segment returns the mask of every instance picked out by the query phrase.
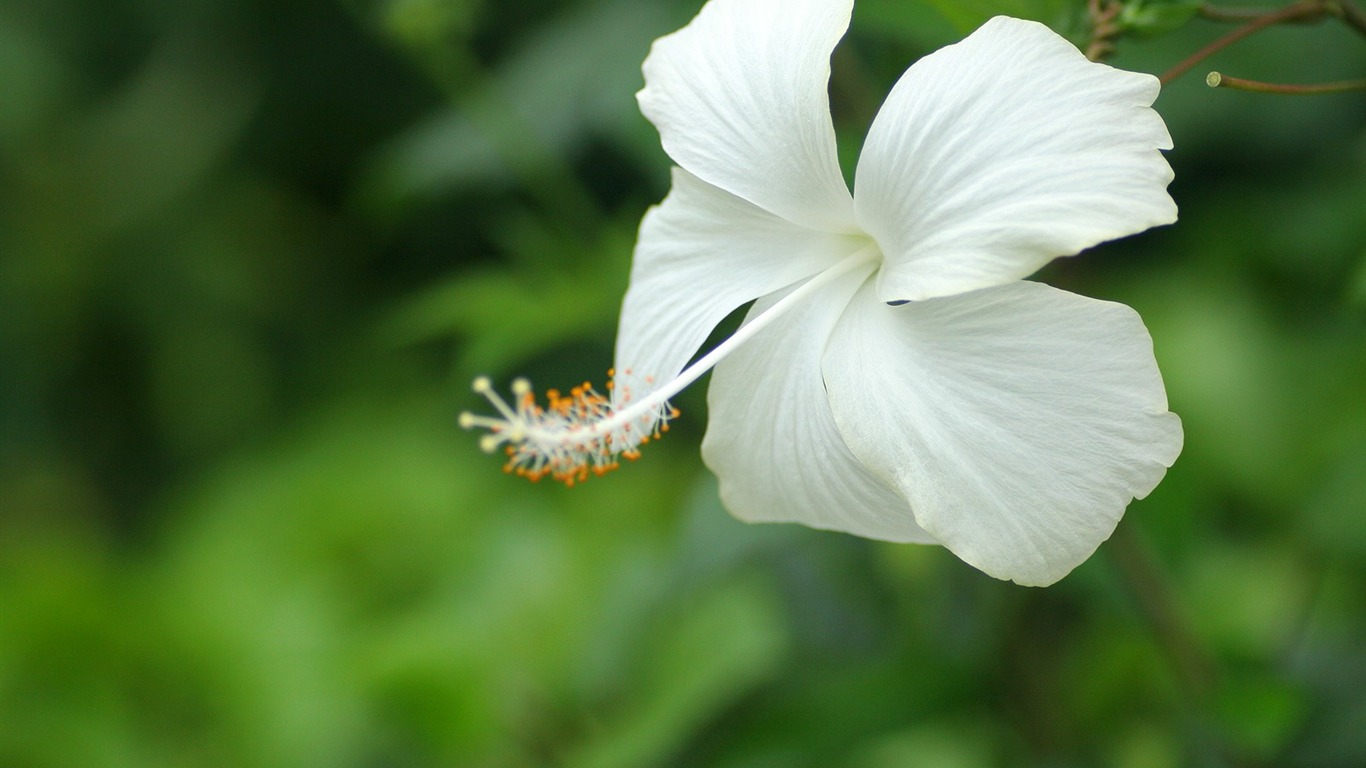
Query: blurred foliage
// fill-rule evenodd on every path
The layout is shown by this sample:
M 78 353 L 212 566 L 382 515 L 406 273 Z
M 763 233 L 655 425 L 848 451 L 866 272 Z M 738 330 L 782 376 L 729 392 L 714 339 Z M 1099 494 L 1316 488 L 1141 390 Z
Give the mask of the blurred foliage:
M 687 21 L 698 0 L 49 0 L 0 2 L 0 766 L 488 766 L 644 767 L 1355 766 L 1366 764 L 1366 109 L 1360 94 L 1296 100 L 1208 90 L 1194 74 L 1168 87 L 1158 104 L 1174 135 L 1180 223 L 1049 267 L 1047 281 L 1134 305 L 1148 322 L 1188 442 L 1183 456 L 1151 498 L 1134 503 L 1117 539 L 1057 587 L 1034 591 L 992 581 L 942 551 L 730 519 L 695 453 L 706 418 L 701 389 L 684 394 L 677 430 L 630 468 L 572 490 L 513 482 L 454 425 L 474 374 L 527 375 L 548 386 L 599 377 L 606 367 L 637 220 L 666 191 L 668 162 L 632 100 L 649 41 Z M 850 161 L 879 100 L 909 62 L 1000 12 L 1032 17 L 1084 38 L 1085 4 L 1077 0 L 860 0 L 832 85 L 843 155 Z M 1366 41 L 1333 24 L 1271 29 L 1211 61 L 1228 73 L 1289 83 L 1346 79 L 1366 73 Z M 1160 73 L 1225 30 L 1196 20 L 1156 39 L 1122 40 L 1116 65 Z M 1191 4 L 1135 2 L 1129 23 L 1167 29 Z

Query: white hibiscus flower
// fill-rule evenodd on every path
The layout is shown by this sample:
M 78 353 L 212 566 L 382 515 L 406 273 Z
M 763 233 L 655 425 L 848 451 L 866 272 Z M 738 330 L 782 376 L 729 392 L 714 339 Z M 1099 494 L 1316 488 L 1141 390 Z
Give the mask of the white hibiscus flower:
M 676 164 L 671 194 L 644 216 L 620 323 L 612 398 L 585 386 L 538 407 L 525 381 L 514 383 L 515 406 L 504 404 L 482 379 L 475 384 L 500 410 L 500 418 L 462 415 L 463 426 L 489 428 L 486 449 L 505 448 L 512 471 L 573 482 L 612 467 L 675 415 L 666 400 L 713 367 L 703 459 L 719 479 L 723 503 L 746 521 L 787 521 L 889 541 L 938 543 L 991 576 L 1036 586 L 1055 582 L 1084 560 L 1111 534 L 1129 502 L 1152 491 L 1181 450 L 1181 421 L 1169 411 L 1148 332 L 1133 309 L 1021 280 L 1054 258 L 1175 220 L 1177 210 L 1165 190 L 1173 174 L 1159 151 L 1172 146 L 1164 124 L 1150 107 L 1160 88 L 1155 78 L 1087 61 L 1070 43 L 1038 23 L 1001 17 L 910 67 L 889 95 L 868 133 L 851 195 L 839 169 L 827 93 L 830 53 L 848 27 L 853 0 L 711 0 L 688 26 L 656 41 L 645 62 L 640 104 Z M 689 367 L 689 360 L 725 315 L 754 300 L 742 329 Z

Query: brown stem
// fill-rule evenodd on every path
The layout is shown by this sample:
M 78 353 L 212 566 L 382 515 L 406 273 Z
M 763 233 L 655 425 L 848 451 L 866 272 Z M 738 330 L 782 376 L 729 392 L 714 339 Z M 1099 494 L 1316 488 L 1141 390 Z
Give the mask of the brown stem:
M 1122 3 L 1115 0 L 1088 0 L 1088 11 L 1092 24 L 1092 35 L 1085 51 L 1086 57 L 1092 61 L 1102 61 L 1115 51 L 1114 38 L 1122 32 L 1122 28 L 1116 21 L 1122 10 Z
M 1200 17 L 1210 21 L 1223 22 L 1244 23 L 1255 20 L 1275 12 L 1275 9 L 1241 7 L 1235 8 L 1226 8 L 1208 4 L 1199 6 L 1197 12 Z
M 1275 12 L 1275 10 L 1251 8 L 1228 8 L 1207 4 L 1199 6 L 1197 12 L 1200 17 L 1209 21 L 1243 23 L 1252 21 Z M 1318 0 L 1325 14 L 1339 18 L 1362 34 L 1366 35 L 1366 12 L 1362 11 L 1352 0 Z M 1285 23 L 1300 23 L 1316 21 L 1318 18 L 1289 19 Z
M 1211 55 L 1261 30 L 1274 25 L 1294 21 L 1306 21 L 1321 17 L 1329 13 L 1324 3 L 1318 0 L 1303 0 L 1278 10 L 1255 18 L 1243 26 L 1232 31 L 1201 49 L 1191 56 L 1179 63 L 1160 78 L 1162 84 L 1167 85 L 1180 76 Z
M 1226 76 L 1218 72 L 1210 72 L 1206 79 L 1207 84 L 1213 88 L 1221 87 L 1251 92 L 1288 95 L 1313 95 L 1359 91 L 1366 91 L 1366 80 L 1345 81 L 1308 85 L 1299 85 L 1277 84 Z
M 1366 13 L 1351 0 L 1336 0 L 1324 3 L 1328 13 L 1339 18 L 1362 35 L 1366 35 Z

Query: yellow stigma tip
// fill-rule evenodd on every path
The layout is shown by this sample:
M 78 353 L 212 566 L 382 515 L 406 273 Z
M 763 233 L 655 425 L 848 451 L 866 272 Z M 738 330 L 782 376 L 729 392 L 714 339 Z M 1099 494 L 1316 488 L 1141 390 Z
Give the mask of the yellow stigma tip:
M 475 393 L 484 394 L 492 390 L 492 385 L 489 378 L 485 376 L 480 376 L 475 378 L 472 384 L 472 389 Z
M 472 413 L 466 412 L 461 412 L 458 417 L 458 423 L 461 428 L 466 429 L 472 429 L 475 425 L 475 417 Z

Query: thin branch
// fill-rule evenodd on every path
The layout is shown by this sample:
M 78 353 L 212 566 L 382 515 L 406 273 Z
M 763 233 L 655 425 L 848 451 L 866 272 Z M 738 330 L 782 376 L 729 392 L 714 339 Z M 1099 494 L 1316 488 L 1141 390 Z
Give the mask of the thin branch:
M 1276 84 L 1227 76 L 1217 72 L 1210 72 L 1206 79 L 1206 84 L 1213 88 L 1224 88 L 1261 93 L 1289 95 L 1314 95 L 1360 91 L 1366 91 L 1366 80 L 1343 81 L 1319 84 L 1303 85 Z
M 1160 78 L 1161 83 L 1165 86 L 1213 54 L 1265 28 L 1279 24 L 1294 21 L 1306 21 L 1325 16 L 1329 13 L 1324 4 L 1318 0 L 1302 0 L 1277 11 L 1257 17 L 1206 46 L 1171 69 Z

